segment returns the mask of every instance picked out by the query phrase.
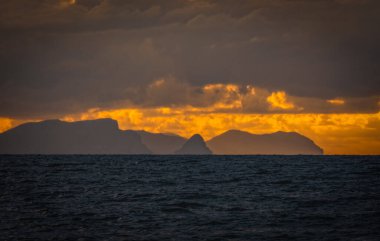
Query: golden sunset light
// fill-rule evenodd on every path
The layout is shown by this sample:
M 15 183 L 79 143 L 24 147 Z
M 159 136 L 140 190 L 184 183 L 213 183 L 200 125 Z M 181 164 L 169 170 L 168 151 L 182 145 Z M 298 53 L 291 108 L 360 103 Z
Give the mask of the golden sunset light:
M 288 102 L 287 97 L 285 92 L 282 91 L 273 93 L 268 97 L 267 96 L 267 100 L 270 104 L 272 109 L 273 108 L 276 109 L 276 108 L 288 110 L 290 109 L 294 109 L 295 107 L 293 103 Z
M 238 129 L 256 134 L 274 133 L 278 131 L 297 132 L 312 139 L 325 150 L 325 154 L 379 154 L 380 137 L 380 112 L 364 114 L 346 113 L 302 113 L 303 107 L 297 106 L 307 106 L 308 102 L 303 99 L 296 105 L 289 101 L 289 96 L 283 91 L 272 92 L 251 86 L 240 86 L 233 84 L 209 84 L 202 87 L 198 90 L 192 90 L 188 85 L 179 85 L 175 80 L 162 78 L 152 82 L 148 90 L 155 94 L 148 98 L 166 98 L 165 94 L 167 90 L 173 91 L 173 88 L 187 88 L 180 98 L 193 98 L 198 100 L 191 105 L 173 107 L 167 106 L 152 108 L 142 107 L 110 109 L 93 108 L 81 113 L 64 115 L 58 118 L 68 121 L 92 120 L 102 118 L 111 118 L 118 121 L 120 128 L 124 130 L 143 130 L 155 133 L 175 133 L 184 137 L 188 138 L 195 133 L 200 133 L 206 140 L 232 129 Z M 3 132 L 9 129 L 27 121 L 7 118 L 1 118 L 0 123 L 0 130 Z M 343 99 L 329 99 L 326 103 L 339 106 L 345 103 Z M 259 110 L 266 113 L 248 113 L 252 104 L 261 106 Z M 276 113 L 276 110 L 285 111 L 290 111 L 290 113 Z M 208 103 L 205 107 L 203 103 Z
M 216 240 L 379 240 L 380 137 L 380 0 L 0 0 L 0 240 L 177 240 L 181 241 Z
M 105 110 L 93 109 L 80 114 L 68 115 L 60 119 L 67 121 L 89 120 L 101 118 L 111 118 L 117 120 L 121 129 L 126 130 L 130 129 L 137 130 L 144 130 L 156 133 L 176 133 L 184 137 L 189 137 L 195 133 L 200 133 L 205 139 L 209 139 L 228 130 L 238 128 L 242 130 L 257 134 L 274 133 L 272 132 L 283 131 L 289 132 L 296 131 L 312 139 L 325 150 L 325 154 L 379 154 L 380 136 L 380 113 L 368 114 L 249 114 L 227 113 L 213 113 L 212 109 L 208 108 L 195 108 L 191 107 L 177 108 L 167 108 L 143 109 L 127 109 Z M 4 131 L 22 123 L 22 122 L 4 118 L 0 120 L 2 131 Z
M 121 129 L 143 129 L 147 131 L 158 133 L 162 132 L 177 133 L 185 137 L 189 137 L 195 133 L 201 133 L 207 140 L 225 131 L 238 128 L 242 130 L 258 134 L 271 133 L 279 131 L 296 131 L 311 138 L 325 150 L 327 154 L 379 154 L 380 134 L 380 113 L 372 114 L 267 114 L 263 115 L 251 114 L 202 113 L 202 110 L 182 109 L 160 108 L 162 109 L 149 109 L 145 110 L 137 109 L 126 109 L 106 111 L 92 110 L 83 114 L 67 116 L 62 120 L 71 121 L 84 120 L 102 118 L 111 118 L 117 120 Z M 350 138 L 343 138 L 349 134 Z
M 380 15 L 372 12 L 377 3 L 373 1 L 317 1 L 313 3 L 305 1 L 263 1 L 249 0 L 236 3 L 220 1 L 167 1 L 65 0 L 43 1 L 33 4 L 23 0 L 15 0 L 0 4 L 1 18 L 0 30 L 4 33 L 0 43 L 1 82 L 0 113 L 0 133 L 4 133 L 24 123 L 54 119 L 67 121 L 90 120 L 109 118 L 117 120 L 121 130 L 143 130 L 156 133 L 172 133 L 188 138 L 197 133 L 208 140 L 229 130 L 239 130 L 257 134 L 269 134 L 279 131 L 299 133 L 310 139 L 323 149 L 325 154 L 380 154 L 379 130 L 380 96 L 377 51 L 379 36 L 375 22 Z

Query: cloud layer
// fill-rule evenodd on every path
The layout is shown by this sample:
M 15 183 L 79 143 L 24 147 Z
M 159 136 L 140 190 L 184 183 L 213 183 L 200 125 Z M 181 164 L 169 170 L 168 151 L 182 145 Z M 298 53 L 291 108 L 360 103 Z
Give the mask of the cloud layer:
M 380 55 L 379 0 L 327 0 L 305 1 L 299 0 L 243 1 L 185 0 L 152 1 L 84 0 L 51 1 L 47 0 L 13 0 L 0 2 L 0 30 L 2 34 L 0 41 L 0 116 L 15 118 L 47 118 L 82 112 L 92 108 L 119 108 L 188 107 L 212 109 L 222 112 L 269 113 L 378 113 L 380 92 L 379 77 Z

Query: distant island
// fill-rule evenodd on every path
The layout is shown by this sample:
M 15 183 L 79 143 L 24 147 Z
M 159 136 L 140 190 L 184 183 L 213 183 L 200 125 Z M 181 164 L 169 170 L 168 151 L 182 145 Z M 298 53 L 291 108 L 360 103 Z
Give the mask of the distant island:
M 279 155 L 283 154 L 290 155 L 304 154 L 311 155 L 322 155 L 324 151 L 310 139 L 296 132 L 277 132 L 270 134 L 257 135 L 242 131 L 236 130 L 230 130 L 209 140 L 207 144 L 214 153 L 230 155 L 249 154 L 256 154 Z
M 188 139 L 174 134 L 154 133 L 132 130 L 120 130 L 117 121 L 110 119 L 98 119 L 75 122 L 68 122 L 57 120 L 50 120 L 26 123 L 0 134 L 0 154 L 165 154 L 188 155 L 203 155 L 218 154 L 235 155 L 276 154 L 295 155 L 299 154 L 308 155 L 322 155 L 324 151 L 310 139 L 295 132 L 278 132 L 270 134 L 258 135 L 238 130 L 230 130 L 205 142 L 201 135 L 197 134 Z
M 191 154 L 206 155 L 210 155 L 214 153 L 209 149 L 202 136 L 198 134 L 194 134 L 189 140 L 187 140 L 179 150 L 174 153 L 177 154 L 184 155 Z

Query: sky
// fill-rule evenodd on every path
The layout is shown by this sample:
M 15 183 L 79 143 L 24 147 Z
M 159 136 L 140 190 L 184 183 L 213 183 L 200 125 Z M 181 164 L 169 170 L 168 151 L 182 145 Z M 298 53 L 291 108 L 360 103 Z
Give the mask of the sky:
M 2 0 L 0 6 L 0 133 L 25 122 L 52 119 L 73 121 L 108 117 L 117 120 L 121 129 L 143 129 L 154 132 L 176 133 L 186 137 L 199 132 L 206 140 L 233 128 L 260 134 L 281 131 L 296 131 L 312 139 L 329 154 L 380 154 L 380 1 L 374 0 L 141 0 Z

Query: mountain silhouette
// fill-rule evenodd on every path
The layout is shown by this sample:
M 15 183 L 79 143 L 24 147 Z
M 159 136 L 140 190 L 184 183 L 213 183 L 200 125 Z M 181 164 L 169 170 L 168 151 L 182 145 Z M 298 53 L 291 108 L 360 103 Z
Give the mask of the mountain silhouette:
M 212 152 L 207 146 L 204 140 L 201 135 L 197 134 L 194 134 L 190 139 L 186 141 L 180 149 L 175 152 L 175 154 L 186 155 L 186 154 L 193 155 L 208 155 L 212 154 Z
M 27 123 L 14 128 L 0 134 L 0 153 L 5 154 L 150 154 L 151 152 L 141 141 L 140 136 L 133 131 L 123 131 L 119 130 L 117 121 L 110 119 L 100 119 L 95 120 L 72 122 L 66 122 L 58 120 L 50 120 L 32 123 Z
M 237 130 L 230 130 L 213 138 L 206 143 L 199 134 L 195 134 L 188 140 L 175 134 L 161 133 L 152 133 L 144 131 L 124 130 L 119 130 L 117 121 L 110 119 L 99 119 L 86 121 L 66 122 L 58 120 L 49 120 L 38 122 L 26 123 L 0 134 L 0 154 L 182 154 L 235 154 L 239 155 L 260 154 L 286 154 L 290 155 L 303 154 L 318 155 L 323 154 L 323 150 L 311 140 L 295 132 L 281 132 L 259 135 Z
M 270 134 L 257 135 L 242 131 L 236 130 L 230 130 L 209 140 L 207 144 L 213 152 L 215 154 L 229 154 L 233 155 L 246 154 L 278 154 L 295 155 L 300 154 L 319 155 L 323 154 L 323 150 L 310 139 L 295 132 L 278 132 Z
M 152 133 L 144 131 L 136 131 L 136 133 L 140 135 L 142 143 L 146 146 L 151 150 L 153 154 L 174 154 L 174 152 L 180 148 L 186 141 L 186 139 L 180 136 L 174 134 L 160 133 Z

